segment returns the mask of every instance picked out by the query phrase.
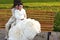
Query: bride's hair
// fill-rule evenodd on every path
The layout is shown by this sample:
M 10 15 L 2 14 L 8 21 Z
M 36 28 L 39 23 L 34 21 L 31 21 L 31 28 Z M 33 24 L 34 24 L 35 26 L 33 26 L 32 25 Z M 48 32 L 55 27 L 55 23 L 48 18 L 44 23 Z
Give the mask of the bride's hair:
M 15 8 L 16 5 L 19 5 L 17 6 L 22 5 L 24 4 L 21 2 L 19 3 L 15 3 L 12 8 Z
M 14 0 L 14 2 L 12 8 L 15 8 L 16 4 L 17 5 L 20 6 L 18 5 L 23 5 L 22 1 L 20 0 Z
M 19 5 L 17 6 L 22 5 L 24 4 L 21 2 L 16 4 Z

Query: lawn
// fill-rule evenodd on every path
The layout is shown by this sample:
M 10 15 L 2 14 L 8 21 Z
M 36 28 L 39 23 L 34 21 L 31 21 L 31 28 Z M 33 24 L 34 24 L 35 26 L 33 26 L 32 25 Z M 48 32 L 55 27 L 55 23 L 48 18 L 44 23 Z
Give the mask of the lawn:
M 60 0 L 22 0 L 22 2 L 26 3 L 30 3 L 33 2 L 31 3 L 36 2 L 60 2 Z M 13 0 L 7 0 L 3 1 L 5 0 L 0 0 L 0 4 L 12 4 L 13 2 Z
M 58 12 L 60 11 L 60 3 L 59 5 L 60 2 L 52 2 L 54 3 L 50 2 L 46 2 L 48 3 L 42 2 L 37 2 L 39 3 L 35 2 L 37 3 L 22 3 L 24 4 L 24 8 L 28 9 L 32 9 L 41 10 L 47 10 L 51 11 Z M 13 4 L 0 4 L 0 9 L 10 9 L 11 8 Z

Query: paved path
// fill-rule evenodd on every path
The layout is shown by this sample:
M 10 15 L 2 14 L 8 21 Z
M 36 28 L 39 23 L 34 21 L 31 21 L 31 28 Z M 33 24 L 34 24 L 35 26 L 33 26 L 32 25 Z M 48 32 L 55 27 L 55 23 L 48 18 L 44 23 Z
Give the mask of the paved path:
M 34 39 L 35 40 L 47 40 L 47 33 L 49 32 L 42 32 L 38 34 L 37 34 Z M 50 40 L 60 40 L 60 32 L 52 32 L 50 36 Z M 0 29 L 0 40 L 4 40 L 5 34 L 6 34 L 5 29 Z
M 0 29 L 0 40 L 4 40 L 5 34 L 6 34 L 4 29 Z

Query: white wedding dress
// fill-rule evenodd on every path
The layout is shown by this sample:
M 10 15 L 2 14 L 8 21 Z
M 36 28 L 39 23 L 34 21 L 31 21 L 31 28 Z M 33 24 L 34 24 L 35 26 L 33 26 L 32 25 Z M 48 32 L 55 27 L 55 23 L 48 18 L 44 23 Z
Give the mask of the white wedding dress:
M 33 19 L 27 18 L 29 19 L 25 19 L 21 21 L 21 20 L 16 22 L 16 25 L 12 27 L 9 31 L 9 36 L 8 40 L 33 40 L 33 38 L 34 38 L 36 34 L 41 32 L 41 26 L 39 22 Z

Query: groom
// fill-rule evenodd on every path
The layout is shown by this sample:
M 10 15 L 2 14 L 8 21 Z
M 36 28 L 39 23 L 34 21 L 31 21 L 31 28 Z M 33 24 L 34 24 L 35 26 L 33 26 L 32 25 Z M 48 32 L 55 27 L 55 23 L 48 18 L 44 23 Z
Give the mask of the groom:
M 16 19 L 15 19 L 14 15 L 14 11 L 15 9 L 13 7 L 12 11 L 12 15 L 8 21 L 5 25 L 6 32 L 6 36 L 5 39 L 9 38 L 8 37 L 8 34 L 9 30 L 11 27 L 11 25 L 15 25 L 12 23 L 14 23 Z
M 5 40 L 7 40 L 8 36 L 9 29 L 14 25 L 15 25 L 16 17 L 15 19 L 14 14 L 15 8 L 14 7 L 15 5 L 16 7 L 16 4 L 21 2 L 21 0 L 14 0 L 14 4 L 13 8 L 12 9 L 12 15 L 8 21 L 5 25 L 6 33 Z

